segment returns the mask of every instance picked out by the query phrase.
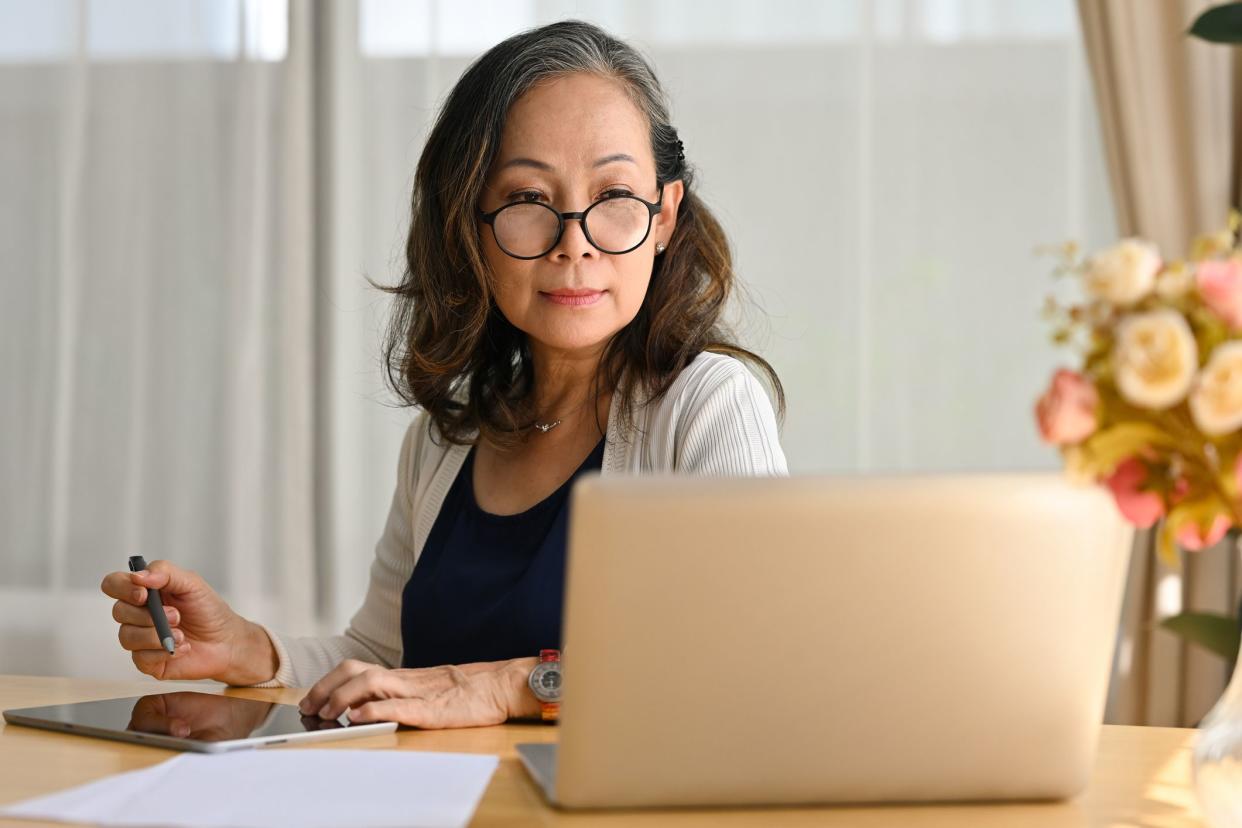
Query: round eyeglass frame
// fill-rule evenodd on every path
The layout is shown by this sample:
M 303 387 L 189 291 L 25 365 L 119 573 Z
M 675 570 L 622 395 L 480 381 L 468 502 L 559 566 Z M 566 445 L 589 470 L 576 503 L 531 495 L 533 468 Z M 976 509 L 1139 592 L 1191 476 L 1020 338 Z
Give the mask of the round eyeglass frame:
M 530 201 L 518 201 L 510 202 L 490 212 L 478 211 L 480 220 L 492 227 L 493 237 L 500 250 L 511 257 L 522 260 L 531 260 L 541 258 L 556 248 L 562 239 L 567 218 L 579 220 L 585 238 L 594 247 L 607 255 L 621 255 L 631 252 L 641 246 L 649 236 L 654 217 L 662 210 L 663 185 L 661 181 L 656 202 L 649 202 L 635 194 L 630 194 L 599 199 L 582 211 L 562 212 L 547 204 Z M 495 220 L 498 214 L 510 207 L 533 204 L 548 210 L 557 216 L 558 224 L 557 232 L 550 246 L 539 254 L 528 256 L 516 255 L 505 248 L 500 242 L 495 230 Z M 644 205 L 648 211 L 648 226 L 641 239 L 630 248 L 620 251 L 610 251 L 599 246 L 591 236 L 586 223 L 586 216 L 593 209 L 603 203 L 616 200 L 621 198 L 633 199 Z

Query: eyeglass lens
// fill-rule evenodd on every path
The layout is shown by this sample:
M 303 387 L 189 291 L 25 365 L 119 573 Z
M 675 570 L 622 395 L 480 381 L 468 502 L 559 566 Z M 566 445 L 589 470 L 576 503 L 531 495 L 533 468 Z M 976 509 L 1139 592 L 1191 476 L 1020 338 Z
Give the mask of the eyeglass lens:
M 599 249 L 607 253 L 622 253 L 634 248 L 642 241 L 649 230 L 651 215 L 646 206 L 638 200 L 623 196 L 618 196 L 598 202 L 587 211 L 584 221 L 586 233 Z M 549 252 L 555 246 L 558 229 L 558 214 L 544 205 L 532 202 L 515 204 L 506 207 L 495 216 L 493 227 L 498 245 L 512 256 L 535 257 Z

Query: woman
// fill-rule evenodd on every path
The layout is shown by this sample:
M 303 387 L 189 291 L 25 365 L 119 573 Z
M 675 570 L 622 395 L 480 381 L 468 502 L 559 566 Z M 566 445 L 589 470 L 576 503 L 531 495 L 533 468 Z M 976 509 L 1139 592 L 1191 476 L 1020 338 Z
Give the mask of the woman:
M 420 406 L 401 447 L 396 493 L 372 567 L 368 595 L 343 636 L 289 639 L 238 615 L 198 576 L 161 560 L 141 573 L 112 573 L 104 579 L 121 640 L 139 670 L 161 679 L 214 678 L 236 685 L 313 686 L 302 702 L 303 713 L 358 721 L 390 720 L 423 727 L 475 726 L 540 715 L 540 703 L 526 685 L 541 648 L 559 648 L 568 490 L 577 476 L 595 469 L 606 475 L 669 472 L 723 475 L 786 474 L 773 411 L 763 388 L 736 356 L 750 361 L 768 376 L 783 409 L 781 383 L 766 361 L 730 343 L 717 323 L 734 282 L 728 245 L 719 224 L 693 193 L 693 179 L 656 78 L 637 52 L 592 25 L 567 20 L 516 35 L 486 53 L 467 69 L 444 105 L 417 167 L 404 282 L 390 291 L 398 296 L 385 352 L 391 384 L 407 404 Z M 177 648 L 173 657 L 162 651 L 144 604 L 147 587 L 162 589 Z

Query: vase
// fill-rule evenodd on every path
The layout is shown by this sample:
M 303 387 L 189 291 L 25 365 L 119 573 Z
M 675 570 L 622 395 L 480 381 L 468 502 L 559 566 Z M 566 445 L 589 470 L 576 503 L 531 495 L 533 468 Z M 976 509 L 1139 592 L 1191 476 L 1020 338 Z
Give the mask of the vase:
M 1193 753 L 1193 774 L 1197 796 L 1205 819 L 1212 828 L 1242 828 L 1242 669 L 1242 651 L 1225 692 L 1200 724 L 1200 729 Z

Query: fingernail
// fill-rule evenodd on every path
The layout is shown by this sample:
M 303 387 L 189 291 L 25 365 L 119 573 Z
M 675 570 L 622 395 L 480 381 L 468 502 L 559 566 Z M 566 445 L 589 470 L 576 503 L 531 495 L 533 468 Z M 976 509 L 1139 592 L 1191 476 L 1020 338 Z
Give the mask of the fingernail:
M 179 622 L 179 614 L 176 609 L 169 607 L 165 607 L 166 617 L 170 623 L 175 624 Z
M 143 590 L 137 589 L 132 592 L 132 597 L 135 602 L 140 602 L 143 600 L 144 594 Z
M 298 706 L 299 711 L 304 714 L 308 713 L 309 704 L 307 699 L 303 697 L 303 699 L 299 701 Z
M 319 717 L 324 718 L 329 718 L 328 712 L 330 707 L 325 703 L 318 713 Z

